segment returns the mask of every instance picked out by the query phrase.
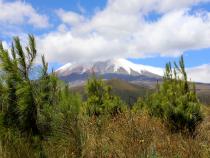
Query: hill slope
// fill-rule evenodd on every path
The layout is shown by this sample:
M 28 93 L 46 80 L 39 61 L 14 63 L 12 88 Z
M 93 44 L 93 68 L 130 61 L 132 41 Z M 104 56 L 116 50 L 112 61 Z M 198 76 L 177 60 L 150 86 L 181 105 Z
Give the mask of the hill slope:
M 146 86 L 133 84 L 123 80 L 116 79 L 106 80 L 107 85 L 111 86 L 112 88 L 112 94 L 113 94 L 120 97 L 122 100 L 129 104 L 131 104 L 135 102 L 138 98 L 139 97 L 144 97 L 147 93 L 151 93 L 153 91 L 150 87 Z M 72 91 L 80 93 L 83 97 L 84 99 L 86 98 L 85 87 L 84 85 L 82 85 L 78 86 L 72 87 Z
M 118 79 L 112 79 L 110 80 L 106 80 L 106 83 L 112 87 L 112 92 L 113 94 L 118 96 L 124 101 L 129 104 L 133 104 L 138 98 L 139 97 L 144 97 L 148 94 L 150 94 L 155 91 L 156 83 L 157 82 L 153 82 L 141 83 L 143 82 L 137 83 L 131 83 L 127 81 Z M 206 105 L 210 105 L 210 84 L 208 84 L 196 83 L 196 88 L 197 92 L 200 102 Z M 82 85 L 72 87 L 73 92 L 77 92 L 81 94 L 85 100 L 86 96 L 85 91 L 85 88 L 84 84 Z

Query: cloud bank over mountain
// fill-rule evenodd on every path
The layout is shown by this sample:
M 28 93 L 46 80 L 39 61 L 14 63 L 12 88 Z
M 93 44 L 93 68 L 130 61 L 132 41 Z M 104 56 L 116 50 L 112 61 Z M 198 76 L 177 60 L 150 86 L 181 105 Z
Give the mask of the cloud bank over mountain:
M 63 63 L 76 60 L 94 60 L 109 59 L 118 57 L 129 58 L 137 58 L 155 56 L 180 56 L 184 51 L 198 49 L 206 48 L 210 47 L 210 12 L 199 10 L 193 10 L 192 8 L 198 4 L 210 2 L 207 0 L 184 0 L 178 2 L 174 0 L 165 0 L 161 1 L 157 0 L 150 0 L 146 1 L 136 0 L 109 0 L 105 8 L 96 12 L 92 17 L 86 17 L 78 13 L 61 9 L 56 10 L 56 13 L 60 19 L 61 23 L 55 31 L 47 33 L 39 38 L 39 45 L 40 49 L 45 50 L 48 58 L 51 61 L 58 60 Z M 154 14 L 159 17 L 153 21 L 148 21 L 145 17 L 151 14 Z
M 3 40 L 3 44 L 6 49 L 10 47 L 11 36 L 19 35 L 24 44 L 27 33 L 33 33 L 37 39 L 37 44 L 39 52 L 45 55 L 47 60 L 51 63 L 56 62 L 60 64 L 64 64 L 69 62 L 104 61 L 108 59 L 124 58 L 127 59 L 135 58 L 164 57 L 177 57 L 188 51 L 203 50 L 201 49 L 210 48 L 210 0 L 155 0 L 107 0 L 106 5 L 100 8 L 95 5 L 95 11 L 91 15 L 86 14 L 86 10 L 79 3 L 73 7 L 78 7 L 79 11 L 71 9 L 63 9 L 66 7 L 54 5 L 54 8 L 43 10 L 42 5 L 38 2 L 30 0 L 16 0 L 14 1 L 0 0 L 0 40 Z M 190 71 L 199 73 L 191 78 L 196 78 L 196 80 L 207 81 L 208 77 L 204 74 L 210 71 L 209 62 L 203 63 Z M 201 56 L 204 52 L 200 52 Z

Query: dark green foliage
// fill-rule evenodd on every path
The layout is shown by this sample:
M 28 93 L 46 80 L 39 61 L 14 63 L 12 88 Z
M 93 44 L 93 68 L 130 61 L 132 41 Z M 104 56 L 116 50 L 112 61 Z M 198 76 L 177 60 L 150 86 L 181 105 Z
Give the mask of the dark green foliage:
M 5 89 L 3 85 L 2 86 L 2 82 L 0 79 L 0 112 L 3 112 L 4 109 L 3 108 L 5 98 L 4 97 Z
M 96 78 L 96 77 L 94 74 L 91 79 L 89 79 L 86 86 L 87 94 L 87 103 L 86 101 L 87 111 L 88 115 L 93 115 L 98 116 L 102 114 L 108 114 L 115 115 L 121 112 L 123 108 L 123 104 L 119 97 L 118 97 L 111 95 L 111 87 L 106 85 L 101 79 Z
M 71 93 L 67 85 L 58 80 L 55 73 L 48 74 L 48 64 L 45 60 L 44 56 L 42 56 L 42 67 L 40 75 L 36 80 L 31 79 L 30 73 L 33 73 L 34 69 L 33 68 L 37 53 L 36 48 L 35 40 L 33 36 L 29 35 L 29 40 L 28 45 L 24 50 L 18 37 L 15 38 L 10 51 L 5 50 L 0 43 L 0 61 L 1 65 L 0 82 L 0 124 L 2 131 L 2 133 L 0 141 L 0 145 L 7 147 L 11 145 L 16 145 L 11 142 L 1 144 L 4 140 L 4 137 L 9 133 L 5 131 L 17 131 L 17 133 L 22 133 L 17 139 L 27 136 L 30 144 L 31 142 L 33 150 L 39 150 L 41 157 L 45 157 L 45 155 L 41 144 L 36 142 L 44 140 L 50 137 L 59 138 L 58 141 L 68 134 L 68 137 L 71 137 L 73 145 L 75 143 L 75 149 L 74 151 L 78 157 L 80 157 L 82 148 L 81 132 L 80 128 L 79 117 L 81 102 L 80 96 Z M 14 138 L 16 138 L 16 134 L 14 134 Z
M 4 118 L 3 120 L 5 125 L 10 126 L 17 126 L 19 125 L 18 114 L 17 100 L 16 91 L 17 82 L 20 82 L 20 78 L 19 78 L 17 61 L 15 56 L 12 57 L 14 58 L 10 58 L 9 53 L 8 51 L 3 48 L 2 44 L 1 43 L 0 52 L 1 69 L 2 67 L 1 75 L 3 76 L 4 82 L 2 79 L 2 88 L 6 90 L 5 91 L 6 93 L 4 94 L 7 99 L 4 105 L 3 104 L 4 114 Z M 12 51 L 14 54 L 14 46 L 12 46 Z
M 47 71 L 48 71 L 48 62 L 47 64 L 43 55 L 42 58 L 42 63 L 43 67 L 42 69 L 40 78 L 38 82 L 37 83 L 37 87 L 39 87 L 39 99 L 41 102 L 39 103 L 41 107 L 39 108 L 41 109 L 46 105 L 55 106 L 58 101 L 58 80 L 54 72 L 53 72 L 49 75 Z
M 11 55 L 9 51 L 4 49 L 1 44 L 0 50 L 1 72 L 1 77 L 2 79 L 1 84 L 4 95 L 1 96 L 1 98 L 8 98 L 3 100 L 4 102 L 2 109 L 4 109 L 3 114 L 3 122 L 5 126 L 10 127 L 18 128 L 23 132 L 34 135 L 40 135 L 38 124 L 38 114 L 40 113 L 40 109 L 44 107 L 47 104 L 53 104 L 51 100 L 55 100 L 57 97 L 49 97 L 54 93 L 53 88 L 56 87 L 52 75 L 48 75 L 47 71 L 48 67 L 43 56 L 42 59 L 42 64 L 43 66 L 41 75 L 39 80 L 35 81 L 30 78 L 30 74 L 33 69 L 35 59 L 37 55 L 35 39 L 32 35 L 29 35 L 28 41 L 28 45 L 24 50 L 18 37 L 15 37 L 11 49 Z
M 156 93 L 155 93 L 148 98 L 148 108 L 151 115 L 159 117 L 163 119 L 166 123 L 169 128 L 173 131 L 181 131 L 188 132 L 193 134 L 197 125 L 199 124 L 202 119 L 200 108 L 200 104 L 197 98 L 195 87 L 195 84 L 189 83 L 187 79 L 187 75 L 185 69 L 183 57 L 181 57 L 179 65 L 175 64 L 175 68 L 173 70 L 170 63 L 167 64 L 163 80 L 163 84 L 159 86 L 159 88 Z
M 59 87 L 61 88 L 59 93 L 58 96 L 59 100 L 56 106 L 46 106 L 48 107 L 42 110 L 45 114 L 40 117 L 41 121 L 39 122 L 49 122 L 46 118 L 50 118 L 51 119 L 50 123 L 51 129 L 50 133 L 51 135 L 51 140 L 57 144 L 58 141 L 64 145 L 68 145 L 69 141 L 71 144 L 73 151 L 76 156 L 76 157 L 80 157 L 82 153 L 82 134 L 80 120 L 80 111 L 82 103 L 82 100 L 80 96 L 76 94 L 74 94 L 70 91 L 68 86 L 64 84 L 60 83 Z M 46 113 L 48 116 L 46 117 Z

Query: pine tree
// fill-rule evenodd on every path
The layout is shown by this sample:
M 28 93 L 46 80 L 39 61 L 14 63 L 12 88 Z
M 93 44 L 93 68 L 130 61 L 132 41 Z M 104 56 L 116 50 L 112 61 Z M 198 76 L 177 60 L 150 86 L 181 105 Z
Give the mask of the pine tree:
M 3 95 L 6 95 L 7 100 L 5 103 L 5 111 L 3 120 L 4 125 L 8 126 L 12 126 L 15 127 L 20 125 L 19 122 L 19 116 L 17 104 L 17 94 L 16 96 L 17 87 L 16 89 L 17 84 L 20 80 L 18 72 L 18 68 L 17 61 L 16 57 L 14 53 L 14 45 L 12 45 L 12 50 L 11 48 L 12 54 L 12 59 L 10 56 L 8 50 L 6 50 L 4 49 L 2 44 L 0 44 L 0 52 L 1 70 L 2 68 L 1 74 L 2 78 L 6 79 L 4 80 L 5 84 L 4 86 L 6 90 L 6 93 Z
M 30 79 L 30 73 L 34 64 L 35 59 L 37 55 L 35 39 L 32 35 L 29 35 L 28 44 L 24 51 L 18 37 L 15 37 L 12 44 L 11 51 L 5 50 L 1 43 L 0 48 L 0 56 L 2 73 L 7 91 L 6 92 L 7 97 L 6 110 L 4 116 L 4 125 L 11 127 L 16 127 L 29 134 L 37 135 L 39 132 L 37 125 L 37 113 L 38 115 L 36 98 L 35 96 L 34 81 Z
M 162 85 L 160 87 L 159 91 L 155 93 L 150 97 L 148 101 L 148 105 L 149 111 L 151 115 L 159 117 L 163 119 L 169 128 L 171 130 L 175 132 L 180 131 L 188 132 L 193 135 L 197 125 L 201 122 L 202 118 L 200 107 L 201 106 L 197 97 L 194 83 L 191 84 L 188 80 L 187 75 L 185 68 L 183 56 L 179 60 L 179 65 L 175 64 L 174 68 L 172 68 L 171 63 L 166 64 L 166 67 Z
M 7 98 L 6 94 L 5 96 L 6 92 L 6 89 L 4 85 L 3 81 L 0 77 L 0 113 L 4 113 L 5 109 L 5 105 L 7 102 L 6 103 Z
M 115 115 L 121 112 L 123 108 L 124 104 L 123 103 L 118 97 L 111 95 L 111 87 L 106 85 L 102 80 L 103 79 L 98 79 L 94 74 L 87 82 L 86 89 L 88 98 L 86 103 L 87 105 L 87 111 L 89 115 L 93 115 L 98 116 L 102 114 L 108 114 Z

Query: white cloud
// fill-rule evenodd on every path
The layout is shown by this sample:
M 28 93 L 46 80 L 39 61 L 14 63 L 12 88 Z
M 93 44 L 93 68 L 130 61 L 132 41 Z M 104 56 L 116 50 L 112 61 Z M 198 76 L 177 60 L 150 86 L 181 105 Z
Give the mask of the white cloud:
M 62 9 L 57 10 L 56 12 L 58 16 L 62 21 L 64 23 L 71 25 L 76 25 L 82 23 L 85 19 L 83 16 L 74 12 L 69 11 L 67 12 Z
M 39 48 L 43 50 L 47 50 L 47 52 L 46 57 L 48 61 L 56 61 L 66 63 L 64 62 L 75 61 L 86 61 L 90 60 L 109 59 L 111 55 L 112 56 L 117 52 L 123 52 L 126 48 L 126 46 L 121 46 L 122 42 L 119 41 L 115 39 L 111 41 L 108 41 L 101 36 L 99 36 L 96 34 L 91 34 L 88 36 L 83 37 L 75 36 L 70 32 L 55 32 L 57 33 L 52 33 L 48 34 L 40 39 L 38 41 Z
M 210 83 L 210 79 L 209 81 L 210 75 L 210 64 L 204 64 L 206 65 L 202 65 L 200 66 L 187 69 L 188 79 L 192 81 L 206 83 Z
M 187 8 L 202 2 L 209 2 L 209 0 L 178 0 L 180 1 L 174 0 L 144 0 L 146 1 L 140 0 L 109 0 L 108 7 L 108 9 L 113 11 L 116 12 L 130 14 L 141 12 L 142 13 L 146 13 L 152 11 L 156 11 L 160 13 L 164 13 L 173 10 Z
M 153 53 L 158 53 L 163 56 L 167 55 L 170 56 L 174 56 L 182 54 L 186 50 L 198 49 L 210 47 L 210 14 L 205 13 L 205 19 L 204 16 L 199 14 L 193 15 L 188 14 L 188 10 L 183 9 L 176 11 L 170 12 L 165 15 L 158 21 L 154 23 L 146 23 L 145 26 L 134 35 L 136 44 L 136 51 L 140 50 L 146 53 L 145 55 Z
M 9 2 L 4 1 L 0 1 L 0 22 L 4 24 L 16 24 L 14 25 L 21 24 L 29 24 L 39 28 L 44 28 L 49 26 L 49 24 L 47 16 L 42 15 L 37 12 L 30 4 L 25 3 L 21 1 Z
M 132 0 L 109 0 L 109 1 L 105 9 L 97 12 L 91 19 L 86 18 L 79 14 L 62 10 L 59 11 L 59 16 L 63 22 L 56 31 L 41 36 L 38 41 L 39 49 L 45 51 L 49 61 L 66 62 L 72 61 L 106 59 L 120 57 L 124 58 L 141 57 L 145 57 L 158 55 L 167 56 L 176 56 L 182 54 L 184 50 L 200 49 L 210 47 L 210 13 L 205 11 L 201 12 L 197 12 L 193 14 L 189 14 L 189 7 L 196 4 L 208 0 L 185 0 L 181 1 L 169 0 L 150 0 L 146 1 Z M 144 19 L 144 15 L 145 15 L 152 11 L 162 13 L 162 17 L 154 22 L 149 22 Z

